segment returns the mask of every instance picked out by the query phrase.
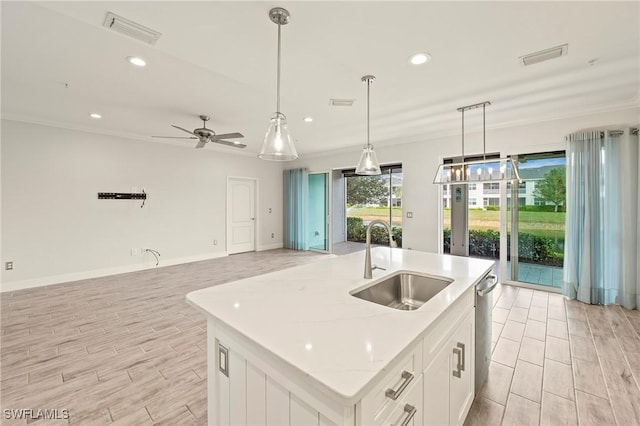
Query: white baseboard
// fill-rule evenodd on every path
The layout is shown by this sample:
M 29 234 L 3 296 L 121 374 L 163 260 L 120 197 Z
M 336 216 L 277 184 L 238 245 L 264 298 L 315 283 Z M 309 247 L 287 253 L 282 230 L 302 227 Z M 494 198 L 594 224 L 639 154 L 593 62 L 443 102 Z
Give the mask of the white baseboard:
M 49 276 L 11 282 L 3 282 L 0 286 L 0 292 L 6 292 L 44 286 L 74 281 L 139 271 L 180 264 L 189 263 L 223 257 L 227 257 L 227 251 L 190 256 L 167 259 L 160 259 L 160 263 L 157 267 L 154 262 L 146 262 L 138 264 L 107 268 Z
M 262 251 L 276 249 L 283 248 L 283 243 L 281 242 L 279 243 L 267 244 L 258 246 L 257 251 Z

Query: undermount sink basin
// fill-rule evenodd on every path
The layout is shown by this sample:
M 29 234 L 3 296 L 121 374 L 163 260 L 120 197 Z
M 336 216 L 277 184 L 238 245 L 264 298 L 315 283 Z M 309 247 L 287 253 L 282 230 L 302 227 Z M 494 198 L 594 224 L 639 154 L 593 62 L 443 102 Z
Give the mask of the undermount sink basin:
M 439 278 L 403 272 L 399 272 L 386 278 L 386 279 L 356 292 L 351 293 L 351 295 L 361 299 L 400 310 L 405 310 L 409 311 L 417 309 L 437 294 L 453 281 L 452 279 L 437 277 Z

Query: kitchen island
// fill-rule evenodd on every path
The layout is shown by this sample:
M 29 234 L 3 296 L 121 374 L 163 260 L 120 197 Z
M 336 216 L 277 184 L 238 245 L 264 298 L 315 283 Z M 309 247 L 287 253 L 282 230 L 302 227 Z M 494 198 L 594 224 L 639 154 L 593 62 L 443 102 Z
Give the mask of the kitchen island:
M 208 320 L 208 418 L 211 425 L 233 424 L 350 425 L 389 424 L 461 424 L 469 410 L 474 394 L 474 287 L 492 268 L 494 262 L 407 250 L 378 247 L 372 250 L 372 263 L 387 270 L 374 269 L 372 279 L 363 279 L 364 254 L 360 252 L 318 261 L 313 263 L 196 291 L 187 295 L 187 301 L 206 313 Z M 409 311 L 395 309 L 355 297 L 351 294 L 398 272 L 408 272 L 446 279 L 450 284 L 417 309 Z

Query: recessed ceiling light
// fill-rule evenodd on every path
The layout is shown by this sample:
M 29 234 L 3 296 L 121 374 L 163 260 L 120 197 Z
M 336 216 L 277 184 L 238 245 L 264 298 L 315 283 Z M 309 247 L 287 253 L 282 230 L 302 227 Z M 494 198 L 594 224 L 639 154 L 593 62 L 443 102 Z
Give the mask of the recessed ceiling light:
M 135 66 L 142 67 L 146 66 L 146 61 L 143 59 L 139 57 L 130 56 L 126 58 L 128 62 Z
M 419 65 L 424 64 L 430 61 L 431 60 L 431 56 L 430 54 L 425 52 L 420 52 L 422 53 L 417 53 L 411 56 L 409 60 L 409 62 L 413 65 Z
M 313 120 L 313 118 L 311 117 L 306 117 L 302 120 L 307 123 L 311 123 Z
M 90 113 L 89 116 L 94 119 L 100 119 L 102 118 L 101 114 L 97 113 Z

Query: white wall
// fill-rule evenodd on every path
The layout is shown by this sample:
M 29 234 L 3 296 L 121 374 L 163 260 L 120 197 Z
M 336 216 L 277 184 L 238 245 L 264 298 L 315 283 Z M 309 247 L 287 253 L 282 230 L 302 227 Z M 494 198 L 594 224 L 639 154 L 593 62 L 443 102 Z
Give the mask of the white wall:
M 402 163 L 403 175 L 403 248 L 433 252 L 438 252 L 440 215 L 439 206 L 439 186 L 432 184 L 438 165 L 444 157 L 452 157 L 461 155 L 461 135 L 454 135 L 444 138 L 429 140 L 419 143 L 375 147 L 380 164 Z M 603 126 L 613 126 L 623 124 L 637 124 L 640 120 L 640 109 L 634 108 L 624 110 L 614 111 L 498 129 L 486 129 L 486 145 L 487 153 L 499 152 L 503 155 L 565 149 L 564 135 L 585 128 Z M 311 171 L 345 168 L 354 168 L 362 148 L 329 154 L 322 156 L 302 157 L 294 163 L 294 167 L 306 167 Z M 465 154 L 482 153 L 482 133 L 466 133 L 465 138 Z M 413 219 L 406 218 L 406 212 L 413 212 Z
M 227 176 L 253 177 L 259 179 L 257 249 L 282 247 L 282 165 L 247 156 L 229 154 L 205 148 L 201 150 L 173 145 L 126 139 L 13 121 L 3 120 L 1 131 L 2 212 L 2 291 L 147 268 L 156 264 L 151 254 L 131 256 L 131 248 L 153 248 L 161 253 L 161 265 L 225 256 L 225 208 Z M 136 200 L 98 200 L 97 192 L 131 192 L 133 187 L 144 188 L 149 196 L 143 209 Z M 5 261 L 14 261 L 14 271 L 4 271 Z

